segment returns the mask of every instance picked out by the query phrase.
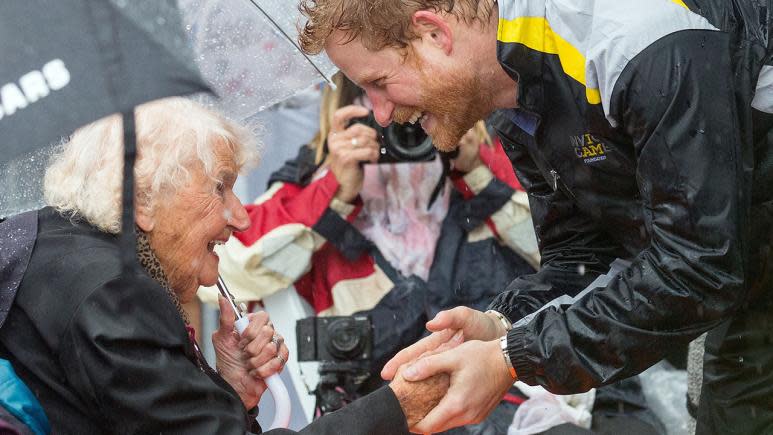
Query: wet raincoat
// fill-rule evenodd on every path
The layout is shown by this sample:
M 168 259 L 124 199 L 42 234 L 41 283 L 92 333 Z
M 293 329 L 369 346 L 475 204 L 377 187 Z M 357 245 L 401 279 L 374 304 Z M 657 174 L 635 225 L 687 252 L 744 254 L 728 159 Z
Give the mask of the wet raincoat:
M 220 434 L 243 434 L 247 431 L 260 433 L 260 428 L 230 385 L 211 368 L 198 366 L 198 358 L 184 323 L 175 306 L 164 290 L 142 270 L 132 277 L 132 286 L 115 286 L 122 272 L 115 236 L 101 232 L 87 224 L 62 217 L 53 209 L 46 208 L 0 221 L 0 346 L 0 358 L 7 359 L 44 408 L 54 434 L 145 434 L 149 433 Z M 408 433 L 404 415 L 392 390 L 384 387 L 340 411 L 329 415 L 304 428 L 300 433 L 315 434 L 377 434 Z M 267 432 L 273 434 L 287 434 L 296 432 L 279 429 Z
M 575 295 L 619 257 L 633 262 L 615 281 L 582 297 L 575 304 L 542 310 L 531 322 L 508 333 L 508 350 L 520 380 L 560 393 L 575 393 L 637 374 L 661 359 L 667 352 L 710 330 L 698 433 L 750 433 L 773 429 L 773 349 L 771 345 L 771 223 L 773 219 L 773 154 L 768 140 L 773 102 L 771 90 L 768 7 L 749 1 L 605 0 L 571 3 L 555 0 L 499 0 L 498 55 L 502 66 L 519 84 L 519 108 L 495 113 L 493 121 L 522 184 L 527 189 L 542 257 L 540 272 L 517 279 L 490 307 L 517 321 L 560 295 Z

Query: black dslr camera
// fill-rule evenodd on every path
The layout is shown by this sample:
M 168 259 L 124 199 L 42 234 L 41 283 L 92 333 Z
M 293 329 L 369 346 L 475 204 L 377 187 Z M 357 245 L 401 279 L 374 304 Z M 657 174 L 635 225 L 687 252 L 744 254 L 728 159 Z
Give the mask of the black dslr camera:
M 372 110 L 368 116 L 352 119 L 349 125 L 360 123 L 376 130 L 380 148 L 380 156 L 378 163 L 420 162 L 434 160 L 436 152 L 431 139 L 424 131 L 419 124 L 401 124 L 393 123 L 385 128 L 380 126 L 376 121 Z
M 320 380 L 314 391 L 317 401 L 315 415 L 322 415 L 336 410 L 360 396 L 360 390 L 370 377 L 373 342 L 373 325 L 368 315 L 354 315 L 356 316 L 312 317 L 298 320 L 296 326 L 298 361 L 320 361 L 319 371 Z
M 355 316 L 313 317 L 297 320 L 296 329 L 299 361 L 343 362 L 350 361 L 366 361 L 371 360 L 373 339 L 372 325 L 369 316 Z

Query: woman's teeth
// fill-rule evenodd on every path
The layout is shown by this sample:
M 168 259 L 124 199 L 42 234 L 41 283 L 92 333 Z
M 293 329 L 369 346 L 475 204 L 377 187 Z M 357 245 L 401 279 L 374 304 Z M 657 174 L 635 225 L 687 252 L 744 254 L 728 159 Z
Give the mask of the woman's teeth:
M 213 251 L 215 246 L 218 245 L 222 245 L 226 242 L 219 240 L 215 240 L 208 243 L 208 249 L 210 252 Z

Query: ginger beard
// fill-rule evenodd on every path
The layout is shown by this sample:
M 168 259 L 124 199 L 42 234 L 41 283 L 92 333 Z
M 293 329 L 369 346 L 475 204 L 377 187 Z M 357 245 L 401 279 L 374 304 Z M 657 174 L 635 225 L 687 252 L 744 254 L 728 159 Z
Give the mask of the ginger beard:
M 473 68 L 468 65 L 451 72 L 445 78 L 438 74 L 434 74 L 431 67 L 417 59 L 412 61 L 419 72 L 422 86 L 420 90 L 420 104 L 416 107 L 397 106 L 393 114 L 393 120 L 398 123 L 408 122 L 417 110 L 430 115 L 432 119 L 432 124 L 425 132 L 432 138 L 434 146 L 439 150 L 445 152 L 452 151 L 458 147 L 459 142 L 466 132 L 478 121 L 485 118 L 489 114 L 491 106 L 489 94 L 483 90 L 480 81 Z

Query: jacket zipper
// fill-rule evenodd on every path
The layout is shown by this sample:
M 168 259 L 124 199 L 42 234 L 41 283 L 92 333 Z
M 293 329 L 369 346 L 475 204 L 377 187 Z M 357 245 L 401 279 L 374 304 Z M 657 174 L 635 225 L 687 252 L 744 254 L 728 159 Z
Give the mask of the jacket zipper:
M 554 191 L 558 191 L 558 182 L 559 176 L 556 170 L 552 169 L 549 171 L 551 178 L 550 183 L 551 181 L 551 186 Z

